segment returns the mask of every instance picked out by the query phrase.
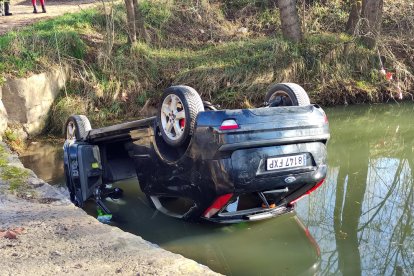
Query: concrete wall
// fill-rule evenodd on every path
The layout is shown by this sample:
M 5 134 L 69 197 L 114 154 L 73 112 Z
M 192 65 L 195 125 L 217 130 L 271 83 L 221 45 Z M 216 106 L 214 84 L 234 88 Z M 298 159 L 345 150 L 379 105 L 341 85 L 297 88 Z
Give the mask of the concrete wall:
M 7 113 L 7 112 L 2 101 L 2 87 L 0 87 L 0 136 L 2 135 L 7 127 L 8 118 Z
M 64 89 L 68 74 L 67 68 L 61 69 L 51 69 L 49 72 L 33 75 L 27 78 L 15 79 L 7 79 L 0 89 L 0 134 L 3 134 L 6 127 L 7 122 L 12 123 L 18 123 L 22 125 L 25 131 L 30 135 L 38 134 L 43 128 L 49 110 L 53 102 L 61 90 Z

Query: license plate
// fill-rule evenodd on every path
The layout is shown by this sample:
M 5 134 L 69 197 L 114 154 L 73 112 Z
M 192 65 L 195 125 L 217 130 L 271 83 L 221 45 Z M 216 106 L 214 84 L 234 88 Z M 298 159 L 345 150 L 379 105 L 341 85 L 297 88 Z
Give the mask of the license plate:
M 271 158 L 267 159 L 267 170 L 275 170 L 289 168 L 299 167 L 306 166 L 306 157 L 305 153 L 300 155 L 288 156 L 283 157 Z

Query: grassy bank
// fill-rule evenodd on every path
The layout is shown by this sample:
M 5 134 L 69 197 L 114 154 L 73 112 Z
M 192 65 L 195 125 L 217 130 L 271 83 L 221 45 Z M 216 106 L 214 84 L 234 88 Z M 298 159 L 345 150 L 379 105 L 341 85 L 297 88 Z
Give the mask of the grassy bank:
M 191 1 L 143 1 L 141 7 L 149 37 L 148 41 L 127 45 L 126 18 L 122 3 L 85 11 L 38 23 L 18 32 L 12 32 L 0 37 L 0 72 L 3 79 L 10 76 L 23 76 L 61 64 L 69 64 L 72 74 L 70 82 L 53 107 L 48 125 L 48 131 L 60 132 L 68 115 L 75 113 L 88 114 L 94 126 L 102 125 L 107 122 L 142 115 L 148 106 L 155 106 L 163 90 L 173 84 L 184 84 L 192 86 L 206 99 L 225 107 L 246 107 L 260 104 L 268 87 L 273 83 L 286 81 L 299 83 L 309 92 L 312 101 L 325 105 L 386 101 L 396 96 L 395 83 L 388 82 L 379 75 L 378 55 L 376 50 L 370 50 L 361 45 L 357 38 L 341 33 L 341 27 L 345 25 L 347 14 L 335 0 L 327 6 L 310 6 L 306 12 L 306 39 L 300 44 L 291 43 L 281 38 L 279 14 L 268 1 L 257 2 L 244 0 L 223 2 Z M 399 63 L 404 97 L 411 99 L 413 68 L 408 66 L 407 53 L 400 52 L 393 60 Z M 385 17 L 390 17 L 385 26 L 391 28 L 394 23 L 389 11 Z

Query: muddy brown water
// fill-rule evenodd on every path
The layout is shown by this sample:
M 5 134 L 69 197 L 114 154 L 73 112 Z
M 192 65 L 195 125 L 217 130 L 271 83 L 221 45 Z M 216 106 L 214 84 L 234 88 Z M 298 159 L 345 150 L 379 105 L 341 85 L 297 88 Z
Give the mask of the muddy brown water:
M 166 249 L 193 259 L 218 272 L 229 275 L 308 275 L 312 274 L 373 275 L 412 275 L 414 266 L 414 104 L 388 105 L 339 107 L 327 109 L 332 137 L 328 145 L 329 169 L 327 180 L 319 190 L 298 202 L 295 213 L 259 222 L 230 225 L 216 225 L 201 223 L 189 223 L 164 216 L 150 208 L 135 179 L 114 184 L 124 189 L 124 199 L 106 201 L 115 216 L 112 224 L 124 230 L 138 235 Z M 32 145 L 21 159 L 25 166 L 34 170 L 41 178 L 55 185 L 64 185 L 61 145 L 40 142 Z M 96 216 L 96 209 L 92 203 L 85 208 L 90 215 Z

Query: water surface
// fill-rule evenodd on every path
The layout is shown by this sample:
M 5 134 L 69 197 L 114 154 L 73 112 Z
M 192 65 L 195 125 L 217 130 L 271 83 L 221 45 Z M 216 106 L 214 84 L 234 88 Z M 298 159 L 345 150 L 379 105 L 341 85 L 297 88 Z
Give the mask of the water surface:
M 332 137 L 328 146 L 329 170 L 326 182 L 315 192 L 299 202 L 295 213 L 260 222 L 224 226 L 201 223 L 189 223 L 164 216 L 150 208 L 135 179 L 115 184 L 125 189 L 125 198 L 118 200 L 108 200 L 107 203 L 116 217 L 113 224 L 157 244 L 166 249 L 196 260 L 219 272 L 230 275 L 307 275 L 318 273 L 325 275 L 333 274 L 352 275 L 412 275 L 414 268 L 414 182 L 414 104 L 397 105 L 366 105 L 326 109 L 329 119 Z M 54 184 L 61 184 L 63 178 L 61 145 L 51 145 L 47 143 L 37 143 L 23 158 L 23 163 L 43 178 Z M 96 217 L 94 204 L 87 204 L 87 212 Z

